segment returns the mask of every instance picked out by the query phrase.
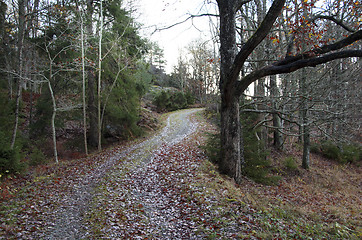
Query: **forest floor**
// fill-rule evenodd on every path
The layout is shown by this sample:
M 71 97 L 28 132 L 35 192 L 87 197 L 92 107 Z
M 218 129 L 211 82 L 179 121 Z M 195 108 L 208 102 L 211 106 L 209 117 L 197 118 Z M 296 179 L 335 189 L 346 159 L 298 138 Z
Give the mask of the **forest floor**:
M 214 127 L 205 120 L 200 109 L 192 109 L 170 113 L 164 117 L 165 127 L 151 136 L 107 149 L 99 153 L 80 159 L 39 166 L 29 174 L 9 177 L 0 182 L 0 239 L 357 239 L 361 239 L 362 201 L 361 166 L 339 165 L 312 154 L 312 168 L 308 171 L 298 168 L 291 171 L 278 167 L 281 179 L 276 186 L 266 186 L 255 183 L 245 178 L 242 185 L 237 185 L 229 178 L 218 173 L 216 167 L 209 162 L 199 146 L 203 144 L 206 138 L 205 132 L 215 131 Z M 272 153 L 273 163 L 277 166 L 277 159 L 282 159 L 289 154 L 298 157 L 299 152 L 294 149 L 292 153 Z

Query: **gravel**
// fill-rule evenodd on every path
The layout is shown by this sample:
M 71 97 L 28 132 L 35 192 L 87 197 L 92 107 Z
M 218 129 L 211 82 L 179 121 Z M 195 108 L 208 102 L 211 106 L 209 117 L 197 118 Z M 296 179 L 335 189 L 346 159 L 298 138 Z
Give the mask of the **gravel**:
M 118 152 L 116 151 L 112 156 L 108 156 L 106 161 L 92 170 L 89 174 L 78 179 L 73 186 L 70 194 L 66 194 L 59 204 L 59 206 L 53 213 L 51 217 L 52 222 L 47 224 L 48 228 L 46 232 L 37 237 L 44 239 L 86 239 L 91 238 L 87 224 L 84 224 L 84 219 L 90 207 L 90 204 L 95 194 L 95 190 L 101 180 L 108 174 L 117 174 L 121 175 L 119 164 L 127 165 L 127 169 L 134 172 L 129 176 L 139 176 L 135 179 L 127 179 L 134 184 L 132 193 L 132 198 L 136 198 L 145 210 L 144 214 L 154 228 L 153 232 L 163 239 L 175 239 L 176 236 L 182 236 L 185 229 L 192 229 L 192 222 L 180 221 L 174 220 L 178 217 L 173 215 L 174 211 L 170 211 L 165 207 L 170 199 L 160 191 L 162 185 L 156 186 L 162 182 L 158 178 L 157 174 L 146 169 L 158 168 L 154 164 L 154 159 L 158 156 L 160 149 L 164 149 L 178 143 L 194 132 L 197 128 L 197 124 L 190 121 L 189 116 L 194 113 L 202 110 L 200 109 L 189 109 L 170 114 L 167 120 L 167 124 L 161 132 L 149 139 Z M 116 233 L 112 237 L 123 237 L 117 234 L 117 226 L 112 231 Z M 147 191 L 147 186 L 151 186 L 157 192 Z

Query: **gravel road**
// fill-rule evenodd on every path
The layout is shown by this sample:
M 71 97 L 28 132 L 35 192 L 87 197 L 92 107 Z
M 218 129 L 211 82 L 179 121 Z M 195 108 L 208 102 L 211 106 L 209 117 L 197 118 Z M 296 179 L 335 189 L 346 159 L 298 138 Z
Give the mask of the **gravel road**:
M 188 109 L 172 113 L 167 117 L 166 125 L 160 133 L 144 141 L 119 152 L 116 152 L 103 163 L 86 176 L 78 179 L 77 183 L 73 186 L 72 193 L 65 196 L 58 208 L 53 214 L 54 223 L 50 223 L 45 235 L 39 237 L 43 239 L 84 239 L 93 238 L 90 234 L 90 230 L 88 225 L 84 223 L 84 219 L 90 207 L 90 203 L 94 204 L 94 195 L 98 193 L 97 198 L 102 198 L 101 193 L 95 191 L 102 179 L 108 176 L 122 175 L 126 168 L 129 173 L 132 173 L 127 176 L 139 176 L 133 179 L 125 178 L 123 179 L 132 183 L 132 191 L 127 191 L 128 199 L 132 200 L 136 199 L 144 208 L 144 215 L 149 220 L 148 224 L 153 226 L 152 232 L 161 238 L 166 239 L 171 239 L 178 235 L 180 237 L 180 232 L 175 231 L 176 225 L 182 231 L 182 225 L 189 224 L 185 222 L 179 222 L 175 224 L 174 220 L 171 225 L 170 219 L 175 219 L 176 216 L 170 215 L 164 206 L 169 200 L 162 192 L 161 182 L 156 173 L 149 170 L 157 167 L 154 160 L 158 155 L 161 150 L 178 143 L 197 130 L 197 123 L 190 120 L 191 115 L 203 109 Z M 113 238 L 121 238 L 120 232 L 112 231 L 115 233 L 107 235 Z M 114 189 L 113 196 L 117 194 L 121 195 L 126 193 L 120 189 Z M 153 191 L 147 191 L 149 186 L 152 186 Z

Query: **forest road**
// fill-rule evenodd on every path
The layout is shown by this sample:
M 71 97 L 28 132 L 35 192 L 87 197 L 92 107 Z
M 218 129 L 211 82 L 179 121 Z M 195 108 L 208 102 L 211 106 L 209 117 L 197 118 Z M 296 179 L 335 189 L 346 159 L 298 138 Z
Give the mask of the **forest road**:
M 163 149 L 170 147 L 182 141 L 196 131 L 198 123 L 190 119 L 191 115 L 204 109 L 188 109 L 171 113 L 166 120 L 166 126 L 157 134 L 137 144 L 131 146 L 108 157 L 106 161 L 87 175 L 82 177 L 72 188 L 71 194 L 67 195 L 62 201 L 58 210 L 54 212 L 53 217 L 54 221 L 48 229 L 42 239 L 92 239 L 100 237 L 110 239 L 121 239 L 127 235 L 126 231 L 132 231 L 129 226 L 123 230 L 113 224 L 107 224 L 102 228 L 103 236 L 95 236 L 91 229 L 94 228 L 85 220 L 95 206 L 100 205 L 98 201 L 107 199 L 109 203 L 112 198 L 118 199 L 121 197 L 126 198 L 124 202 L 138 203 L 144 209 L 143 216 L 147 219 L 148 235 L 156 236 L 159 239 L 176 239 L 185 234 L 189 235 L 183 228 L 191 229 L 186 226 L 189 221 L 182 222 L 174 220 L 178 218 L 173 211 L 168 211 L 165 204 L 170 201 L 162 190 L 161 182 L 158 175 L 155 171 L 149 171 L 158 167 L 155 161 Z M 105 178 L 112 179 L 120 184 L 120 186 L 113 188 L 109 196 L 103 196 L 102 192 L 97 191 L 103 183 L 102 182 Z M 112 212 L 112 209 L 108 209 L 107 212 Z M 122 188 L 127 185 L 127 189 Z

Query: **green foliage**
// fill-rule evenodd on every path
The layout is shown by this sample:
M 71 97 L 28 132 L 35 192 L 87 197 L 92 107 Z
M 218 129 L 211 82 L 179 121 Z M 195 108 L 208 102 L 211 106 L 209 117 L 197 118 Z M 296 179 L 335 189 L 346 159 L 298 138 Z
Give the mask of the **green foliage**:
M 174 92 L 168 91 L 162 91 L 156 95 L 154 99 L 153 103 L 157 106 L 158 110 L 163 111 L 167 110 L 168 111 L 175 111 L 175 110 L 187 108 L 188 105 L 193 103 L 194 99 L 192 95 L 190 97 L 190 93 L 185 94 L 179 91 Z
M 341 160 L 341 155 L 340 157 L 341 151 L 336 144 L 330 141 L 326 141 L 322 143 L 320 147 L 321 147 L 321 152 L 323 155 L 324 156 L 330 159 L 333 159 L 339 161 Z
M 37 137 L 46 135 L 48 129 L 49 129 L 51 122 L 51 118 L 53 110 L 52 107 L 52 102 L 49 91 L 50 90 L 46 89 L 38 100 L 35 107 L 35 118 L 31 126 L 30 132 L 32 137 L 35 136 Z
M 319 144 L 316 143 L 312 145 L 311 150 L 311 151 L 315 153 L 320 154 L 329 159 L 334 160 L 338 162 L 343 164 L 350 163 L 356 163 L 361 161 L 362 152 L 362 148 L 360 145 L 356 144 L 342 144 L 339 146 L 335 143 L 331 141 L 327 140 L 328 141 L 324 141 Z
M 13 101 L 9 101 L 6 94 L 1 93 L 0 96 L 0 155 L 0 175 L 7 173 L 15 173 L 20 171 L 24 168 L 20 162 L 20 157 L 19 152 L 17 147 L 10 149 L 10 144 L 12 135 L 13 123 L 14 118 L 13 115 L 13 108 L 14 104 Z
M 122 6 L 122 1 L 113 0 L 104 2 L 104 16 L 114 20 L 111 23 L 111 28 L 109 32 L 110 34 L 114 34 L 118 39 L 118 36 L 123 36 L 120 38 L 121 44 L 126 50 L 127 48 L 127 53 L 130 57 L 139 59 L 145 52 L 147 47 L 146 46 L 146 41 L 139 36 L 138 32 L 137 25 L 130 15 L 130 13 L 125 10 Z M 107 21 L 105 24 L 105 29 L 107 29 L 107 25 Z
M 342 150 L 341 157 L 343 163 L 354 163 L 361 162 L 362 160 L 362 148 L 360 145 L 354 144 L 346 144 L 342 146 Z
M 29 164 L 31 166 L 35 166 L 40 165 L 46 163 L 46 158 L 44 154 L 40 149 L 36 148 L 35 147 L 30 155 L 30 159 Z
M 3 91 L 0 88 L 0 132 L 1 132 L 6 135 L 7 139 L 9 138 L 10 140 L 10 136 L 12 132 L 11 130 L 12 130 L 14 119 L 14 113 L 13 109 L 15 104 L 15 100 L 11 101 L 7 98 L 7 94 Z
M 297 170 L 298 168 L 298 164 L 296 162 L 295 158 L 291 156 L 289 157 L 284 158 L 283 163 L 284 166 L 287 170 L 292 171 Z
M 244 145 L 244 149 L 245 165 L 243 170 L 245 175 L 252 179 L 256 182 L 264 184 L 271 185 L 276 184 L 280 177 L 270 176 L 271 166 L 271 161 L 267 158 L 268 154 L 262 141 L 258 140 L 256 135 L 261 130 L 253 128 L 253 123 L 255 123 L 257 119 L 258 115 L 255 113 L 240 113 L 241 122 L 243 127 L 242 130 Z
M 280 176 L 270 176 L 271 166 L 271 161 L 267 158 L 268 154 L 265 150 L 264 145 L 257 139 L 256 134 L 258 131 L 258 129 L 251 129 L 247 127 L 256 120 L 257 116 L 256 114 L 241 114 L 242 124 L 244 126 L 243 131 L 244 152 L 245 164 L 243 171 L 244 175 L 252 179 L 256 182 L 264 184 L 271 185 L 276 184 L 280 180 Z M 220 134 L 209 134 L 206 144 L 203 148 L 211 161 L 217 164 L 221 156 L 221 145 Z
M 320 152 L 320 145 L 316 143 L 312 143 L 310 147 L 310 151 L 311 153 L 315 153 L 319 154 Z
M 200 148 L 204 149 L 210 161 L 216 164 L 218 164 L 220 157 L 221 159 L 221 154 L 220 147 L 221 149 L 220 135 L 219 133 L 215 134 L 207 133 L 206 132 L 207 136 L 206 144 Z
M 157 107 L 158 109 L 162 111 L 162 110 L 166 110 L 168 105 L 169 105 L 170 93 L 165 91 L 162 91 L 156 95 L 153 102 Z
M 169 108 L 170 110 L 174 110 L 183 109 L 187 107 L 187 100 L 185 96 L 182 92 L 175 92 L 175 93 L 171 95 L 171 100 L 170 98 L 171 103 L 171 107 L 170 105 Z
M 129 72 L 121 74 L 117 80 L 116 79 L 116 84 L 109 96 L 109 99 L 105 111 L 105 131 L 106 135 L 116 137 L 126 138 L 130 135 L 141 135 L 141 129 L 137 125 L 139 118 L 139 107 L 140 109 L 139 100 L 141 95 L 143 91 L 144 87 L 141 82 L 137 82 L 135 78 Z M 107 77 L 112 77 L 112 72 L 104 72 L 109 76 Z M 102 98 L 106 100 L 106 97 Z M 108 70 L 107 68 L 104 69 Z
M 20 157 L 19 152 L 16 148 L 12 150 L 9 148 L 1 148 L 0 151 L 0 175 L 7 174 L 16 173 L 22 171 L 24 167 L 20 162 Z
M 191 91 L 187 91 L 185 95 L 186 100 L 188 105 L 191 105 L 195 103 L 195 98 L 193 94 L 192 95 Z
M 24 165 L 20 163 L 20 156 L 18 148 L 16 146 L 14 149 L 10 149 L 10 136 L 2 131 L 0 131 L 0 175 L 7 174 L 16 173 L 22 171 L 24 167 Z

